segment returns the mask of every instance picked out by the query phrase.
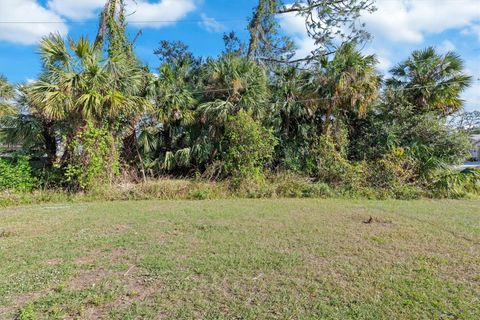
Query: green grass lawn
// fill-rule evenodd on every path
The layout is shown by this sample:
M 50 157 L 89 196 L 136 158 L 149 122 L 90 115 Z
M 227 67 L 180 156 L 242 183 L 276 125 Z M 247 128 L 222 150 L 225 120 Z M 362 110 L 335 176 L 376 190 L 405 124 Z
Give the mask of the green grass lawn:
M 0 210 L 0 319 L 99 319 L 442 319 L 480 319 L 480 201 L 411 201 L 283 200 L 219 200 L 215 201 L 157 201 L 46 205 Z

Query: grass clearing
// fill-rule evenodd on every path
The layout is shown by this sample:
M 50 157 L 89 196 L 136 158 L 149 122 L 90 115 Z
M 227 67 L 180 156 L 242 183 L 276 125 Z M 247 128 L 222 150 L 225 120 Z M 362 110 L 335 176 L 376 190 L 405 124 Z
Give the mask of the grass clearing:
M 0 209 L 0 319 L 38 319 L 99 319 L 163 319 L 429 319 L 480 319 L 480 201 L 365 201 L 330 199 L 326 200 L 304 199 L 250 200 L 178 201 L 152 201 L 41 205 Z

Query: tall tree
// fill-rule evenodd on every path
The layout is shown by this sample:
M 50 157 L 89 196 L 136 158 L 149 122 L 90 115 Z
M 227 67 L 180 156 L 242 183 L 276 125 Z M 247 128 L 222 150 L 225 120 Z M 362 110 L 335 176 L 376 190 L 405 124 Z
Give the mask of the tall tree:
M 118 59 L 122 60 L 124 64 L 129 64 L 129 68 L 137 70 L 143 70 L 143 76 L 141 73 L 135 74 L 140 76 L 140 80 L 135 88 L 137 91 L 136 95 L 146 99 L 149 92 L 149 85 L 153 79 L 149 73 L 147 68 L 140 63 L 135 54 L 133 48 L 133 42 L 128 39 L 126 28 L 127 28 L 125 6 L 126 0 L 107 0 L 107 1 L 100 15 L 100 20 L 97 35 L 95 41 L 95 48 L 102 48 L 106 50 L 110 59 Z M 122 152 L 121 156 L 125 163 L 135 163 L 138 153 L 135 147 L 137 144 L 137 134 L 138 124 L 143 114 L 128 112 L 122 114 L 117 123 L 117 127 L 123 127 L 122 140 Z M 140 31 L 137 36 L 141 35 Z
M 398 65 L 391 70 L 393 77 L 387 81 L 387 84 L 395 90 L 402 90 L 404 95 L 408 98 L 409 102 L 416 106 L 418 111 L 422 112 L 435 111 L 444 116 L 450 115 L 457 111 L 463 106 L 464 102 L 459 95 L 471 84 L 471 77 L 465 74 L 464 69 L 463 62 L 459 56 L 453 52 L 449 52 L 443 55 L 437 53 L 433 47 L 425 48 L 427 49 L 414 51 L 409 58 Z
M 107 1 L 100 15 L 100 20 L 97 35 L 95 41 L 95 47 L 100 48 L 105 47 L 110 55 L 126 54 L 132 59 L 134 56 L 131 43 L 128 40 L 126 33 L 125 8 L 125 0 L 107 0 Z
M 190 63 L 186 60 L 184 61 L 178 61 L 176 64 L 172 63 L 166 63 L 161 66 L 159 76 L 155 82 L 155 87 L 156 91 L 155 98 L 155 117 L 162 123 L 163 145 L 166 151 L 171 151 L 172 146 L 175 124 L 183 123 L 185 126 L 194 121 L 194 115 L 195 97 L 193 89 L 189 80 L 190 74 Z
M 224 32 L 223 38 L 225 49 L 222 53 L 224 55 L 236 57 L 241 57 L 245 55 L 246 53 L 246 47 L 244 42 L 237 36 L 235 32 L 231 31 L 233 32 L 225 33 Z
M 92 122 L 98 127 L 107 127 L 110 132 L 117 136 L 121 135 L 125 128 L 119 126 L 119 120 L 131 114 L 137 114 L 142 112 L 148 104 L 147 100 L 141 96 L 141 90 L 143 78 L 143 70 L 137 66 L 129 63 L 124 55 L 104 57 L 100 49 L 91 44 L 86 38 L 81 38 L 76 42 L 70 39 L 68 48 L 60 35 L 51 35 L 41 41 L 39 50 L 43 63 L 43 72 L 38 80 L 31 84 L 25 89 L 26 103 L 30 108 L 30 115 L 38 117 L 39 121 L 45 126 L 53 127 L 55 123 L 62 123 L 66 138 L 63 162 L 68 160 L 68 146 L 77 133 L 85 128 L 87 122 Z M 53 147 L 46 146 L 46 150 L 52 150 L 48 157 L 53 157 Z M 52 141 L 45 139 L 45 143 Z
M 249 23 L 250 38 L 248 54 L 250 58 L 255 56 L 268 61 L 279 62 L 289 62 L 310 61 L 315 57 L 334 53 L 343 43 L 354 42 L 360 43 L 369 38 L 370 34 L 364 30 L 365 25 L 359 22 L 360 15 L 364 12 L 370 12 L 375 11 L 374 0 L 297 0 L 290 4 L 285 4 L 280 0 L 260 0 Z M 306 31 L 309 36 L 313 39 L 317 47 L 307 56 L 292 60 L 292 42 L 286 38 L 279 36 L 278 26 L 276 19 L 279 15 L 298 15 L 304 18 Z
M 380 78 L 377 74 L 375 68 L 377 61 L 376 57 L 372 55 L 363 56 L 357 49 L 355 43 L 349 43 L 342 46 L 331 60 L 326 57 L 322 57 L 316 64 L 317 68 L 313 73 L 313 80 L 316 84 L 319 95 L 319 103 L 324 107 L 325 113 L 324 118 L 323 133 L 328 134 L 334 119 L 344 116 L 346 112 L 353 112 L 361 116 L 366 113 L 368 107 L 377 97 L 380 84 Z
M 246 58 L 237 58 L 230 56 L 224 56 L 217 60 L 211 60 L 203 67 L 201 76 L 202 88 L 203 93 L 201 97 L 202 101 L 197 110 L 204 134 L 201 138 L 209 140 L 210 160 L 214 158 L 219 150 L 225 123 L 229 116 L 234 116 L 241 110 L 248 112 L 256 119 L 263 119 L 267 114 L 269 105 L 268 100 L 269 96 L 269 92 L 267 84 L 267 78 L 265 70 L 253 61 Z
M 199 107 L 199 111 L 206 122 L 221 124 L 226 120 L 228 116 L 236 114 L 241 108 L 253 114 L 256 119 L 265 114 L 269 94 L 268 91 L 266 74 L 264 69 L 254 62 L 245 58 L 223 57 L 217 60 L 211 60 L 204 66 L 202 76 L 203 92 L 204 90 L 203 98 L 205 102 Z
M 280 59 L 289 60 L 294 54 L 294 46 L 292 41 L 287 37 L 281 35 L 279 29 L 279 25 L 276 19 L 276 14 L 279 8 L 279 0 L 259 0 L 258 6 L 254 10 L 254 12 L 248 27 L 250 36 L 247 53 L 247 57 L 250 59 L 255 58 L 264 60 L 273 59 Z

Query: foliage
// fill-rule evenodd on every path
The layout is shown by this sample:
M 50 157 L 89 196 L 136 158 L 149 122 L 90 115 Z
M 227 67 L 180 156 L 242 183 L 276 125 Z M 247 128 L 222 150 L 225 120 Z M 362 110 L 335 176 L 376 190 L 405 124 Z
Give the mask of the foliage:
M 367 182 L 370 187 L 379 190 L 383 190 L 393 197 L 395 197 L 398 192 L 403 193 L 404 188 L 414 185 L 416 176 L 415 165 L 415 161 L 409 157 L 403 148 L 397 148 L 392 149 L 391 151 L 380 159 L 375 160 L 369 164 L 367 172 Z
M 248 59 L 256 58 L 264 62 L 271 59 L 289 61 L 295 54 L 293 41 L 287 37 L 281 35 L 279 31 L 280 28 L 276 16 L 280 6 L 280 1 L 276 0 L 259 0 L 258 6 L 254 10 L 253 15 L 249 23 L 248 28 L 250 36 L 247 53 Z
M 380 83 L 380 79 L 375 70 L 377 60 L 374 55 L 363 56 L 356 48 L 355 43 L 349 43 L 342 46 L 336 53 L 333 59 L 329 61 L 327 57 L 321 58 L 316 65 L 318 72 L 312 75 L 312 81 L 316 87 L 315 91 L 320 95 L 318 104 L 322 105 L 325 109 L 325 122 L 323 126 L 323 133 L 327 134 L 331 127 L 332 122 L 343 117 L 349 112 L 354 112 L 359 116 L 363 116 L 373 101 L 377 98 Z
M 437 180 L 433 183 L 432 188 L 436 196 L 448 198 L 460 198 L 465 196 L 468 194 L 480 194 L 480 170 L 476 169 L 466 169 L 462 171 L 447 170 L 441 173 Z
M 154 54 L 158 57 L 162 64 L 167 64 L 171 65 L 181 61 L 182 64 L 186 64 L 195 62 L 195 58 L 193 54 L 188 50 L 188 46 L 183 43 L 184 42 L 176 41 L 171 42 L 163 39 L 160 43 L 160 47 L 155 50 Z
M 409 58 L 392 69 L 393 78 L 388 81 L 387 85 L 391 86 L 398 90 L 403 90 L 409 102 L 416 106 L 416 110 L 421 112 L 430 111 L 435 111 L 442 115 L 450 115 L 459 110 L 464 103 L 459 94 L 468 87 L 472 78 L 464 73 L 463 62 L 459 56 L 453 52 L 449 52 L 443 55 L 438 54 L 432 46 L 425 49 L 414 51 Z
M 392 77 L 383 82 L 376 69 L 376 55 L 364 55 L 359 48 L 368 35 L 359 21 L 361 13 L 374 11 L 373 0 L 321 0 L 297 1 L 287 4 L 279 0 L 259 0 L 248 25 L 250 37 L 245 45 L 234 32 L 224 35 L 225 49 L 218 57 L 197 57 L 180 41 L 161 41 L 155 52 L 161 64 L 152 72 L 136 58 L 133 43 L 127 35 L 125 0 L 108 0 L 101 14 L 97 36 L 93 44 L 85 37 L 67 40 L 55 34 L 44 38 L 39 47 L 42 70 L 36 81 L 15 87 L 0 75 L 0 145 L 8 154 L 18 149 L 43 167 L 37 184 L 47 188 L 66 185 L 90 192 L 98 192 L 100 184 L 112 182 L 122 166 L 125 181 L 136 183 L 165 176 L 231 182 L 234 188 L 229 194 L 256 197 L 288 196 L 297 197 L 335 195 L 376 198 L 407 198 L 422 195 L 457 196 L 479 192 L 471 177 L 451 170 L 468 156 L 469 144 L 467 135 L 476 131 L 476 114 L 467 114 L 452 122 L 463 105 L 461 94 L 471 82 L 458 55 L 453 53 L 439 54 L 432 48 L 416 51 L 392 70 Z M 292 41 L 279 31 L 278 18 L 288 13 L 304 18 L 307 33 L 316 45 L 305 59 L 298 56 Z M 215 191 L 201 189 L 188 192 L 189 197 L 203 199 L 214 197 Z M 265 172 L 285 173 L 285 181 L 277 181 Z
M 322 56 L 334 53 L 339 46 L 338 44 L 353 42 L 361 43 L 369 38 L 368 32 L 364 29 L 364 25 L 358 22 L 359 18 L 362 13 L 374 12 L 375 8 L 372 0 L 348 0 L 344 1 L 324 0 L 295 1 L 289 5 L 279 0 L 259 0 L 249 24 L 250 37 L 248 55 L 254 57 L 268 61 L 287 63 L 310 60 L 314 57 Z M 306 57 L 302 57 L 296 61 L 291 59 L 293 55 L 290 40 L 277 36 L 277 16 L 295 14 L 304 18 L 307 35 L 314 41 L 316 48 Z
M 324 135 L 319 138 L 314 147 L 314 151 L 316 163 L 315 174 L 319 180 L 334 186 L 341 186 L 347 188 L 355 188 L 363 185 L 364 174 L 363 173 L 362 164 L 350 163 L 346 157 L 345 150 L 341 145 L 335 144 L 333 137 L 330 135 Z
M 391 148 L 400 147 L 409 150 L 423 149 L 417 151 L 417 158 L 421 156 L 425 160 L 433 157 L 450 165 L 457 164 L 467 158 L 470 147 L 468 136 L 464 131 L 460 131 L 448 125 L 446 119 L 440 118 L 436 113 L 428 112 L 419 115 L 411 105 L 393 102 L 367 114 L 366 118 L 357 122 L 358 130 L 351 135 L 350 140 L 349 156 L 354 159 L 364 160 L 378 159 L 388 153 Z
M 299 174 L 296 174 L 290 171 L 283 171 L 268 175 L 267 181 L 268 183 L 267 187 L 270 193 L 269 196 L 276 197 L 299 198 L 324 198 L 336 196 L 335 192 L 328 184 L 320 182 L 316 182 L 307 176 L 303 176 Z
M 3 117 L 10 114 L 14 113 L 14 110 L 8 100 L 12 99 L 14 96 L 14 87 L 8 82 L 7 78 L 0 74 L 0 117 Z
M 259 123 L 252 119 L 252 118 L 246 111 L 241 111 L 235 116 L 230 117 L 226 123 L 225 130 L 225 138 L 224 145 L 227 147 L 223 157 L 225 164 L 225 172 L 232 177 L 234 187 L 238 188 L 243 184 L 250 181 L 254 183 L 262 183 L 264 179 L 264 173 L 265 167 L 271 162 L 276 143 L 277 143 L 271 131 L 265 128 Z
M 238 58 L 244 56 L 246 51 L 245 47 L 245 43 L 238 37 L 236 33 L 232 31 L 228 33 L 224 33 L 223 38 L 225 48 L 222 54 L 226 56 L 236 57 Z
M 71 149 L 72 158 L 67 167 L 65 175 L 69 182 L 83 190 L 92 188 L 113 181 L 113 179 L 119 172 L 118 154 L 114 151 L 116 150 L 113 138 L 107 130 L 100 128 L 96 128 L 90 123 L 85 130 L 77 134 L 71 145 Z
M 19 157 L 10 161 L 0 158 L 0 190 L 8 190 L 8 189 L 25 192 L 28 192 L 34 189 L 36 183 L 28 157 Z
M 216 60 L 210 60 L 204 67 L 201 74 L 205 102 L 200 105 L 198 109 L 202 122 L 215 125 L 218 130 L 228 117 L 242 110 L 248 111 L 257 119 L 265 116 L 268 93 L 266 71 L 254 62 L 243 58 L 238 58 L 226 56 Z

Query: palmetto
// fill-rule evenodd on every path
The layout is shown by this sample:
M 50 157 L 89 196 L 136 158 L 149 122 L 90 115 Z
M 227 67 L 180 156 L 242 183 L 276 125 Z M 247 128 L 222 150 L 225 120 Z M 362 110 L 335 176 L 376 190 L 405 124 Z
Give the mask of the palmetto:
M 444 115 L 448 115 L 460 109 L 463 105 L 463 101 L 460 97 L 460 93 L 468 87 L 472 78 L 463 72 L 463 62 L 457 54 L 449 52 L 444 55 L 437 54 L 434 48 L 430 47 L 423 50 L 414 51 L 409 58 L 395 67 L 391 71 L 394 77 L 386 83 L 396 90 L 403 90 L 405 95 L 409 98 L 410 102 L 423 111 L 430 111 L 434 110 L 438 111 Z
M 9 137 L 31 137 L 38 136 L 43 144 L 50 162 L 56 161 L 57 144 L 63 144 L 64 150 L 68 152 L 68 145 L 76 134 L 85 128 L 86 124 L 90 122 L 99 127 L 107 127 L 111 132 L 120 137 L 128 130 L 133 130 L 125 125 L 130 117 L 136 117 L 149 107 L 149 102 L 143 95 L 145 79 L 144 72 L 136 63 L 132 63 L 126 56 L 121 54 L 104 57 L 101 50 L 97 49 L 87 39 L 82 37 L 77 41 L 69 40 L 67 44 L 59 35 L 51 35 L 41 40 L 39 52 L 42 60 L 43 71 L 38 80 L 22 87 L 19 103 L 24 110 L 23 114 L 10 118 Z M 28 138 L 29 141 L 40 141 Z
M 33 101 L 42 108 L 45 115 L 50 118 L 59 120 L 69 118 L 82 126 L 87 119 L 99 125 L 108 119 L 111 123 L 118 116 L 142 109 L 147 105 L 147 100 L 139 96 L 143 79 L 142 70 L 134 64 L 129 63 L 125 56 L 120 55 L 104 58 L 100 50 L 96 49 L 87 39 L 82 37 L 76 42 L 69 40 L 69 50 L 61 37 L 56 34 L 42 40 L 40 46 L 40 53 L 43 63 L 44 72 L 38 81 L 31 86 L 29 91 Z
M 377 98 L 380 84 L 380 79 L 375 70 L 377 60 L 374 55 L 363 56 L 356 48 L 354 43 L 349 43 L 342 46 L 336 53 L 333 59 L 329 60 L 325 57 L 316 62 L 317 69 L 313 74 L 313 81 L 317 86 L 317 91 L 321 97 L 320 103 L 325 109 L 325 123 L 323 127 L 323 132 L 327 133 L 333 120 L 332 116 L 340 116 L 342 111 L 353 111 L 361 115 L 365 114 L 369 105 Z
M 227 57 L 223 57 L 218 60 L 209 61 L 204 67 L 202 77 L 204 89 L 204 103 L 199 106 L 199 111 L 205 122 L 216 123 L 222 123 L 231 115 L 236 114 L 239 110 L 244 110 L 251 113 L 254 117 L 259 118 L 265 115 L 269 95 L 265 70 L 253 61 L 243 58 Z
M 14 94 L 14 87 L 8 82 L 7 78 L 0 74 L 0 117 L 2 117 L 13 113 L 14 109 L 8 101 L 9 100 L 13 98 Z

